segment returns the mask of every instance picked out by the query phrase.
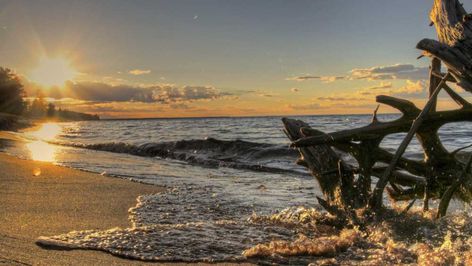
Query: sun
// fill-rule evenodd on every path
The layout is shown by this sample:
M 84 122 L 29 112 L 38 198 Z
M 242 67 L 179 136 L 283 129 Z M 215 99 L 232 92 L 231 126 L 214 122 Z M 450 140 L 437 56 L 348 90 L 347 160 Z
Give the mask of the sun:
M 72 67 L 70 63 L 67 59 L 63 58 L 54 58 L 42 57 L 37 66 L 30 72 L 29 78 L 33 81 L 41 85 L 46 86 L 62 86 L 65 82 L 74 78 L 78 74 Z

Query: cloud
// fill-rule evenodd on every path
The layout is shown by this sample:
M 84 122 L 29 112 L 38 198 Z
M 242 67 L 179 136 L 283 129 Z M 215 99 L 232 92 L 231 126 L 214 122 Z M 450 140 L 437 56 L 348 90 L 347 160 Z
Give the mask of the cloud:
M 176 103 L 186 103 L 195 101 L 212 100 L 233 95 L 230 93 L 222 92 L 216 88 L 209 86 L 179 86 L 162 84 L 150 86 L 116 85 L 100 82 L 87 82 L 67 82 L 64 88 L 56 89 L 43 90 L 46 97 L 52 97 L 57 99 L 64 98 L 69 98 L 91 102 L 132 102 L 169 104 Z M 38 87 L 31 87 L 30 92 Z
M 238 90 L 234 91 L 235 94 L 242 95 L 252 95 L 260 97 L 270 98 L 279 96 L 279 94 L 271 91 L 257 89 L 255 90 Z
M 411 64 L 394 64 L 396 65 L 384 66 L 379 66 L 368 68 L 357 68 L 350 71 L 349 79 L 356 79 L 379 80 L 399 79 L 418 80 L 425 79 L 428 77 L 429 69 L 428 67 L 417 67 Z
M 369 87 L 358 90 L 356 93 L 363 96 L 376 95 L 382 94 L 387 95 L 404 96 L 419 95 L 424 93 L 425 89 L 425 82 L 420 80 L 416 81 L 407 80 L 405 85 L 401 87 L 397 88 L 393 88 L 392 83 L 380 83 L 380 85 L 374 86 Z
M 275 97 L 276 95 L 268 93 L 258 93 L 257 95 L 261 97 L 272 98 L 270 97 Z
M 151 72 L 151 70 L 135 69 L 131 70 L 128 73 L 132 75 L 139 75 L 150 74 Z
M 317 103 L 312 103 L 310 104 L 291 104 L 287 105 L 288 108 L 294 110 L 315 110 L 321 108 L 321 105 Z
M 164 103 L 189 102 L 200 100 L 212 100 L 227 96 L 233 95 L 230 93 L 223 93 L 213 87 L 196 86 L 174 87 L 168 86 L 160 87 L 162 86 L 157 86 L 152 88 L 152 99 L 157 102 Z
M 424 93 L 426 91 L 425 89 L 426 87 L 425 82 L 420 80 L 421 81 L 412 82 L 414 81 L 407 80 L 405 86 L 398 88 L 394 90 L 393 91 L 395 95 L 405 94 L 407 95 L 416 94 L 416 95 Z
M 320 76 L 306 75 L 301 75 L 303 76 L 298 76 L 286 78 L 286 80 L 301 81 L 309 80 L 314 79 L 321 79 L 321 77 Z
M 297 81 L 304 81 L 316 79 L 316 80 L 320 80 L 326 83 L 333 82 L 337 80 L 344 79 L 346 78 L 343 76 L 325 76 L 307 75 L 300 75 L 302 76 L 297 76 L 286 78 L 286 80 Z
M 385 91 L 389 91 L 393 86 L 391 82 L 386 83 L 382 82 L 378 85 L 374 86 L 372 86 L 358 90 L 357 93 L 361 95 L 371 95 L 380 94 Z
M 342 101 L 340 102 L 349 101 L 361 101 L 366 100 L 366 98 L 358 97 L 340 97 L 331 96 L 327 97 L 321 97 L 315 98 L 320 101 L 333 102 L 337 102 Z
M 354 72 L 359 71 L 361 72 L 366 71 L 372 73 L 393 73 L 407 71 L 411 71 L 415 69 L 415 67 L 413 65 L 409 64 L 394 64 L 396 65 L 386 66 L 382 66 L 374 67 L 367 69 L 355 69 L 350 72 Z
M 299 76 L 290 77 L 285 80 L 297 81 L 318 80 L 322 81 L 326 83 L 333 82 L 339 80 L 393 80 L 397 79 L 408 80 L 423 80 L 427 78 L 429 74 L 429 67 L 418 67 L 411 64 L 393 64 L 395 65 L 383 66 L 377 66 L 369 68 L 356 68 L 351 70 L 348 75 L 344 76 L 321 76 L 308 74 Z
M 322 81 L 326 83 L 335 82 L 333 81 L 341 80 L 347 78 L 344 76 L 323 76 L 319 79 Z

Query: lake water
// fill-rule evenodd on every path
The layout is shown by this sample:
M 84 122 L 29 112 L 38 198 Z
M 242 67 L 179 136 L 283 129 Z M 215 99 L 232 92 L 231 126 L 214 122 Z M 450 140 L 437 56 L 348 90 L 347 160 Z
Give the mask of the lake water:
M 75 232 L 49 239 L 58 243 L 67 243 L 76 247 L 99 249 L 123 256 L 152 260 L 210 261 L 241 260 L 241 251 L 258 243 L 276 238 L 289 240 L 296 232 L 277 227 L 273 228 L 252 223 L 249 218 L 255 215 L 267 215 L 282 210 L 296 216 L 308 208 L 316 208 L 315 196 L 320 194 L 315 182 L 305 169 L 294 163 L 298 155 L 296 151 L 289 149 L 289 142 L 282 130 L 283 126 L 280 117 L 253 117 L 249 118 L 205 118 L 126 120 L 110 120 L 45 124 L 33 130 L 17 133 L 29 141 L 23 142 L 4 142 L 1 146 L 2 151 L 22 158 L 47 161 L 60 165 L 167 187 L 169 192 L 153 195 L 142 195 L 136 207 L 130 212 L 131 228 L 97 231 Z M 325 132 L 330 132 L 353 128 L 368 124 L 372 117 L 365 115 L 344 115 L 340 116 L 312 116 L 298 117 L 314 127 Z M 470 144 L 472 125 L 466 123 L 448 124 L 440 130 L 440 136 L 447 149 L 452 150 Z M 391 151 L 395 150 L 405 134 L 396 134 L 385 139 L 381 146 Z M 414 159 L 422 159 L 422 152 L 416 140 L 407 149 L 407 156 Z M 380 115 L 379 120 L 394 120 L 399 115 Z

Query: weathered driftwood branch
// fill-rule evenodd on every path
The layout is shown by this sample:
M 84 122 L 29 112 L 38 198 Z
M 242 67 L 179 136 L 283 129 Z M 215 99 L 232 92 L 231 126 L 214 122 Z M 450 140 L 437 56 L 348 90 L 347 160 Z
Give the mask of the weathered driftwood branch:
M 408 132 L 416 116 L 420 111 L 413 103 L 409 101 L 388 96 L 377 96 L 377 102 L 384 103 L 403 111 L 404 115 L 398 119 L 393 121 L 372 123 L 366 126 L 358 128 L 330 133 L 326 133 L 320 134 L 319 131 L 306 127 L 301 128 L 303 135 L 308 137 L 297 140 L 292 143 L 292 147 L 302 147 L 323 144 L 331 144 L 337 142 L 359 141 L 378 138 L 382 138 L 387 135 L 397 133 Z M 465 104 L 466 108 L 458 110 L 441 111 L 427 114 L 424 118 L 425 123 L 420 126 L 418 131 L 428 132 L 432 129 L 438 129 L 446 123 L 466 121 L 472 121 L 472 108 Z M 406 108 L 409 113 L 405 110 Z
M 380 142 L 388 135 L 408 131 L 415 122 L 415 117 L 422 111 L 409 101 L 388 96 L 378 96 L 377 101 L 395 107 L 403 113 L 401 117 L 393 121 L 383 122 L 378 121 L 375 114 L 370 124 L 363 127 L 331 133 L 325 133 L 310 127 L 302 121 L 284 118 L 283 120 L 287 134 L 292 141 L 292 147 L 297 147 L 302 155 L 301 164 L 307 166 L 318 181 L 327 201 L 319 199 L 320 204 L 336 215 L 342 214 L 343 218 L 355 217 L 347 210 L 365 207 L 369 199 L 374 199 L 373 194 L 370 190 L 371 177 L 382 178 L 388 166 L 384 164 L 391 163 L 395 155 L 379 146 Z M 419 140 L 424 150 L 424 160 L 420 161 L 399 157 L 387 180 L 391 187 L 387 189 L 391 198 L 395 200 L 411 200 L 423 197 L 427 208 L 427 201 L 431 198 L 439 198 L 444 197 L 445 191 L 453 185 L 455 181 L 454 177 L 461 176 L 465 164 L 454 157 L 457 151 L 449 152 L 443 147 L 437 134 L 438 129 L 446 123 L 462 121 L 472 121 L 472 109 L 469 103 L 462 98 L 455 98 L 462 105 L 460 109 L 454 110 L 430 112 L 423 110 L 423 123 L 416 128 L 416 136 Z M 341 152 L 350 154 L 356 159 L 357 164 L 340 163 L 336 166 L 341 157 L 337 155 L 333 148 Z M 471 185 L 462 182 L 456 186 L 463 186 L 459 194 L 454 190 L 458 196 L 464 199 L 470 198 Z M 348 170 L 339 171 L 341 165 Z M 314 149 L 321 147 L 321 152 Z M 350 193 L 342 192 L 348 189 Z M 470 176 L 467 172 L 465 179 Z
M 458 94 L 451 88 L 446 84 L 444 84 L 443 87 L 444 89 L 451 98 L 459 105 L 465 108 L 471 108 L 472 106 L 472 105 L 463 98 Z
M 417 117 L 412 124 L 410 129 L 407 135 L 404 139 L 400 145 L 386 170 L 377 183 L 375 188 L 370 202 L 371 206 L 374 210 L 378 210 L 382 205 L 383 192 L 385 188 L 389 181 L 390 176 L 392 172 L 395 168 L 400 158 L 401 158 L 407 147 L 419 129 L 425 118 L 431 110 L 435 109 L 437 98 L 437 96 L 442 88 L 442 85 L 446 82 L 448 75 L 446 75 L 439 83 L 434 91 L 431 95 L 429 99 L 424 108 Z M 427 152 L 426 148 L 424 152 Z
M 461 87 L 468 91 L 472 91 L 472 23 L 471 16 L 467 14 L 462 5 L 458 0 L 435 0 L 430 14 L 430 18 L 436 29 L 439 41 L 428 39 L 423 39 L 417 44 L 417 48 L 424 51 L 425 55 L 440 59 L 446 65 L 450 72 Z
M 431 15 L 431 19 L 437 30 L 439 41 L 425 39 L 419 42 L 417 47 L 424 51 L 424 55 L 432 57 L 429 79 L 429 99 L 422 111 L 409 101 L 388 96 L 377 96 L 377 102 L 388 105 L 400 111 L 403 115 L 394 121 L 382 122 L 377 119 L 377 108 L 369 125 L 358 128 L 329 133 L 325 133 L 311 128 L 302 121 L 284 118 L 285 131 L 292 142 L 292 147 L 298 148 L 301 155 L 300 164 L 308 167 L 319 183 L 325 199 L 318 198 L 319 203 L 330 212 L 344 219 L 356 220 L 354 209 L 369 207 L 374 212 L 381 209 L 383 201 L 383 192 L 386 188 L 391 198 L 395 200 L 411 200 L 410 207 L 416 199 L 423 198 L 424 211 L 429 208 L 429 199 L 434 198 L 441 198 L 437 217 L 445 215 L 451 197 L 455 196 L 467 201 L 472 201 L 472 183 L 469 172 L 472 161 L 472 154 L 467 163 L 460 161 L 456 155 L 460 149 L 450 152 L 444 148 L 438 135 L 438 129 L 446 123 L 472 121 L 472 105 L 446 84 L 452 81 L 467 90 L 472 92 L 472 16 L 468 15 L 457 0 L 435 0 Z M 406 132 L 408 133 L 396 152 L 392 153 L 378 146 L 387 135 Z M 445 111 L 436 111 L 437 97 L 442 88 L 459 105 L 460 109 Z M 416 136 L 424 152 L 424 159 L 420 161 L 402 157 L 413 136 Z M 343 161 L 337 153 L 344 153 L 352 155 L 356 162 L 349 164 Z M 372 177 L 378 178 L 374 191 L 371 191 Z M 441 63 L 448 68 L 447 74 L 441 73 Z
M 301 156 L 297 163 L 304 165 L 309 169 L 311 173 L 317 180 L 324 195 L 325 199 L 318 198 L 318 202 L 329 212 L 343 219 L 349 218 L 353 219 L 353 214 L 351 213 L 352 207 L 358 205 L 356 196 L 357 192 L 353 187 L 354 175 L 351 169 L 345 165 L 335 152 L 327 145 L 318 145 L 310 147 L 303 147 L 298 149 Z M 304 121 L 282 118 L 285 127 L 284 131 L 290 140 L 294 141 L 304 137 L 300 129 L 308 126 Z
M 449 203 L 455 191 L 467 180 L 468 176 L 469 175 L 467 175 L 470 170 L 472 162 L 472 153 L 469 157 L 468 161 L 460 177 L 455 180 L 452 184 L 445 192 L 442 196 L 440 203 L 438 208 L 437 217 L 438 218 L 445 216 L 449 205 Z

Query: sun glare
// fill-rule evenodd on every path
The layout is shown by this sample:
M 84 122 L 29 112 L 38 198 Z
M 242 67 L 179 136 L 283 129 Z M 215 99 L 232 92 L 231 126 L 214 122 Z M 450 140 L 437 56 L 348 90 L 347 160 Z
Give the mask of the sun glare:
M 62 129 L 58 124 L 54 123 L 45 123 L 41 125 L 41 127 L 37 130 L 30 133 L 30 134 L 40 140 L 50 141 L 55 139 L 54 138 L 61 132 Z
M 35 160 L 36 161 L 51 162 L 55 162 L 56 153 L 56 149 L 54 145 L 49 144 L 43 141 L 33 141 L 28 143 L 27 142 L 26 146 L 29 150 L 31 155 L 31 159 Z
M 36 139 L 27 143 L 26 146 L 30 152 L 32 160 L 50 162 L 54 162 L 56 157 L 57 151 L 57 146 L 47 143 L 47 142 L 55 139 L 57 135 L 59 135 L 62 129 L 58 124 L 52 123 L 44 123 L 41 127 L 34 131 L 29 134 Z
M 30 79 L 35 82 L 45 86 L 62 86 L 67 80 L 71 80 L 75 77 L 77 73 L 71 66 L 70 62 L 64 58 L 51 58 L 43 57 L 39 62 L 39 63 L 31 72 L 29 76 Z

